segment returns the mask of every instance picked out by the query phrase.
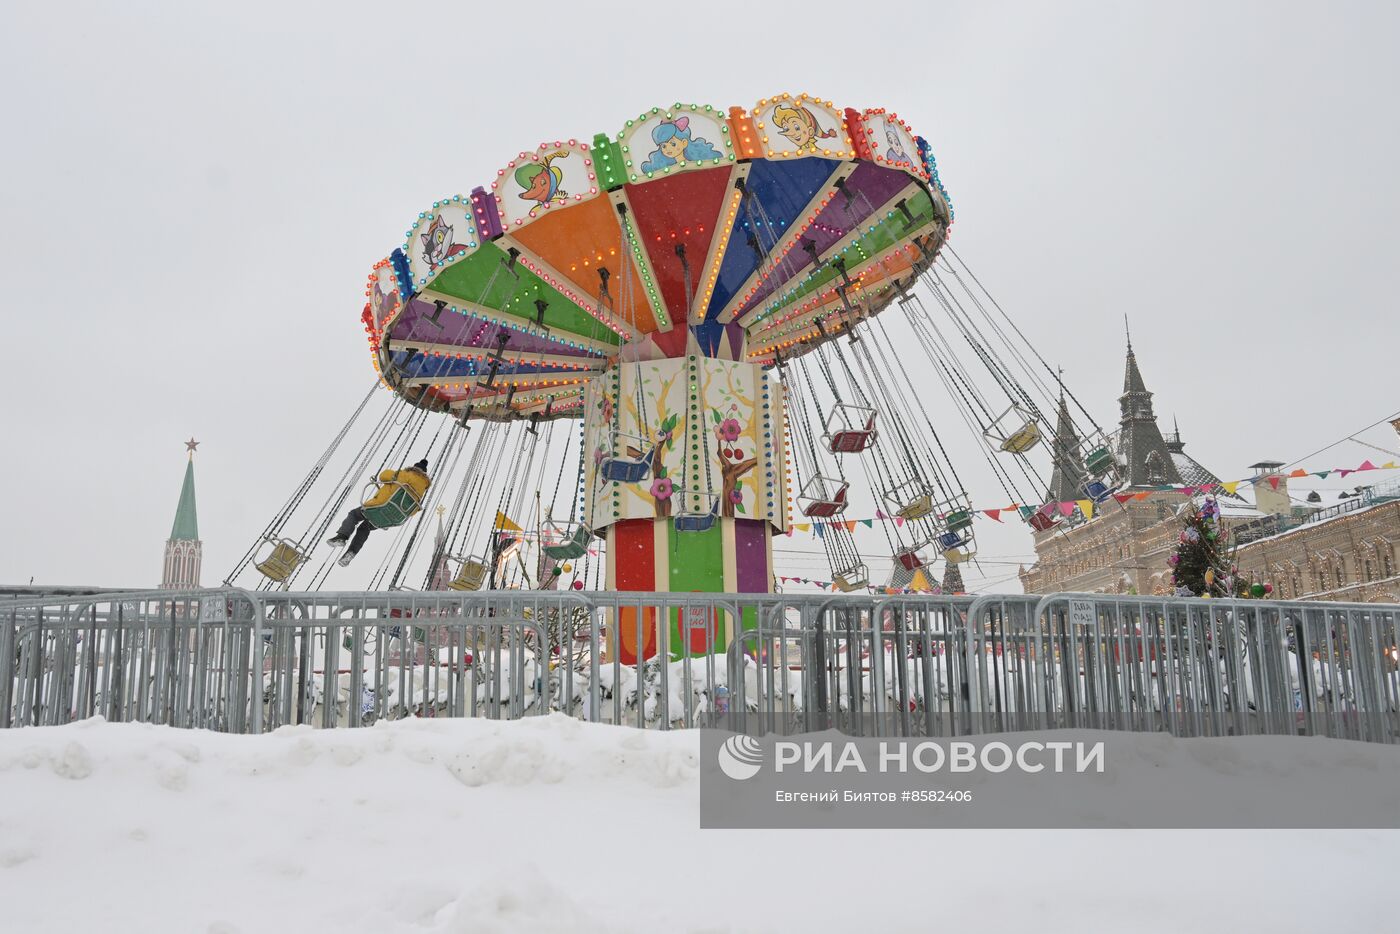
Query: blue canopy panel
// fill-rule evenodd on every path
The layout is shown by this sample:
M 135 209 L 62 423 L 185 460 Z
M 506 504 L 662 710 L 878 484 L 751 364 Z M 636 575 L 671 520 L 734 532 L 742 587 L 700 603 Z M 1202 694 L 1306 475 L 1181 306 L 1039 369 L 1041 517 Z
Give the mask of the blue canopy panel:
M 754 159 L 746 183 L 748 195 L 727 245 L 711 300 L 706 312 L 707 321 L 715 319 L 759 267 L 759 259 L 749 242 L 750 233 L 756 231 L 759 242 L 765 252 L 769 251 L 795 221 L 799 220 L 812 201 L 825 188 L 841 161 L 817 158 L 795 158 L 783 160 Z M 761 212 L 755 209 L 750 202 L 756 202 Z

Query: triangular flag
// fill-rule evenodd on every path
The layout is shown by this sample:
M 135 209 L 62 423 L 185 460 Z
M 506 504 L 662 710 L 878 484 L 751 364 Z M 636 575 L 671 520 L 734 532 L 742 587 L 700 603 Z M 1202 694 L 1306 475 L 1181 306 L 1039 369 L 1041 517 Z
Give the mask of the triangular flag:
M 1133 498 L 1133 494 L 1114 494 L 1114 498 L 1120 505 L 1125 503 Z
M 1326 479 L 1332 471 L 1328 470 L 1322 471 L 1314 472 L 1313 476 L 1314 475 L 1321 479 Z
M 1221 484 L 1222 489 L 1229 495 L 1234 495 L 1236 490 L 1242 481 L 1233 481 L 1231 482 L 1226 482 Z
M 1397 465 L 1394 461 L 1389 461 L 1381 465 L 1380 469 L 1396 469 Z
M 1093 501 L 1089 499 L 1080 499 L 1076 504 L 1086 520 L 1092 518 L 1094 507 Z
M 847 520 L 844 524 L 848 532 L 854 532 L 854 531 L 858 524 L 857 520 Z
M 895 519 L 897 527 L 902 527 L 905 520 L 901 517 L 896 517 Z
M 1134 494 L 1134 499 L 1139 500 L 1144 500 L 1150 495 L 1150 491 L 1142 491 Z
M 816 533 L 818 537 L 824 539 L 824 526 L 821 524 L 815 524 L 814 528 Z
M 1377 469 L 1373 463 L 1367 459 L 1357 469 L 1357 471 L 1373 470 Z
M 990 509 L 984 511 L 987 516 L 996 521 L 1001 522 L 999 517 L 1002 510 L 1000 509 Z
M 1280 482 L 1280 477 L 1276 476 L 1271 476 L 1267 478 L 1269 483 L 1272 489 L 1277 490 Z
M 1065 501 L 1058 503 L 1059 510 L 1063 516 L 1068 517 L 1072 515 L 1076 505 L 1071 501 Z
M 498 511 L 496 515 L 496 519 L 494 528 L 497 530 L 510 531 L 523 531 L 522 527 L 511 520 L 502 512 Z
M 1308 475 L 1306 471 L 1300 468 L 1292 471 L 1288 476 L 1291 478 L 1298 478 L 1305 477 Z
M 860 520 L 866 527 L 873 528 L 874 519 L 864 519 Z
M 796 527 L 798 530 L 806 532 L 811 531 L 813 525 L 809 523 L 797 523 Z
M 1350 469 L 1339 469 L 1336 471 L 1343 479 L 1351 473 L 1356 471 Z

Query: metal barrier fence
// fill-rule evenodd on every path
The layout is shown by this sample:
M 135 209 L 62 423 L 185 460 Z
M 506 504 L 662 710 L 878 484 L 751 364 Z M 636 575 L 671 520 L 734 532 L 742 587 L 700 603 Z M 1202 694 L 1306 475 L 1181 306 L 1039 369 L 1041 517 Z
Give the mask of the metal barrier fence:
M 859 735 L 953 735 L 1050 727 L 1169 730 L 1182 735 L 1312 733 L 1381 742 L 1400 742 L 1400 681 L 1395 657 L 1400 606 L 1192 600 L 1081 595 L 964 597 L 502 592 L 257 593 L 227 590 L 26 597 L 0 602 L 0 727 L 58 724 L 93 715 L 233 732 L 263 732 L 288 723 L 351 727 L 407 716 L 517 718 L 555 711 L 592 721 L 665 729 L 717 723 L 748 732 L 794 733 L 828 729 Z

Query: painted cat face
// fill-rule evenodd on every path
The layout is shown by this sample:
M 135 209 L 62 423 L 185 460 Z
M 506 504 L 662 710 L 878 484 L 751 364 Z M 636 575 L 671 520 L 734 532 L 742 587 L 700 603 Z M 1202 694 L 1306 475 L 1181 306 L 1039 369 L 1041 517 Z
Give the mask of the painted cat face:
M 453 244 L 453 227 L 445 223 L 442 217 L 438 216 L 432 222 L 426 232 L 421 235 L 424 259 L 430 264 L 435 265 L 445 261 Z

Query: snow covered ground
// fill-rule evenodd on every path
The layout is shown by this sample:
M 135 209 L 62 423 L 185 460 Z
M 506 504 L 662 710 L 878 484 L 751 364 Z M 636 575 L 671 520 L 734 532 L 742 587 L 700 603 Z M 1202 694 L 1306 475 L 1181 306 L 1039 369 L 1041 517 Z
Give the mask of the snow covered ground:
M 744 931 L 994 930 L 1219 932 L 1392 929 L 1396 912 L 1392 885 L 1400 865 L 1400 832 L 881 831 L 859 832 L 700 831 L 697 827 L 697 735 L 591 725 L 557 715 L 518 722 L 407 720 L 355 731 L 288 728 L 260 738 L 88 721 L 64 727 L 0 731 L 0 930 L 7 932 L 209 932 Z M 1173 768 L 1173 761 L 1266 779 L 1273 770 L 1355 768 L 1400 774 L 1400 749 L 1320 739 L 1179 740 L 1144 734 L 1122 755 L 1117 787 L 1130 794 L 1134 770 Z M 1202 754 L 1206 744 L 1237 743 L 1230 755 Z M 1164 756 L 1164 744 L 1196 745 Z

